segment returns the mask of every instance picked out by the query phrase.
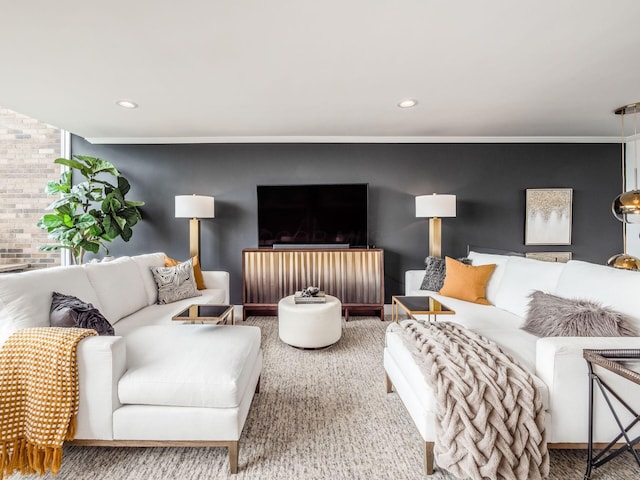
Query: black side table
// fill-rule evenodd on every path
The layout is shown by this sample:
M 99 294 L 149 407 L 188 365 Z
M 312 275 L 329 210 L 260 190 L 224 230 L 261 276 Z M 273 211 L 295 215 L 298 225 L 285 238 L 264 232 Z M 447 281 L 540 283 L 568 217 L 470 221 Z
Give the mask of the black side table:
M 629 433 L 632 428 L 640 422 L 640 414 L 630 407 L 594 370 L 595 365 L 620 376 L 640 386 L 640 373 L 630 369 L 619 363 L 620 361 L 640 359 L 640 349 L 612 349 L 594 350 L 584 349 L 583 356 L 587 363 L 589 371 L 589 422 L 588 463 L 584 479 L 589 480 L 592 470 L 606 463 L 627 451 L 631 453 L 640 468 L 640 455 L 634 446 L 640 443 L 640 437 L 630 438 Z M 594 385 L 597 385 L 617 424 L 620 432 L 601 452 L 594 456 L 593 449 Z M 622 423 L 619 416 L 616 412 L 611 400 L 612 395 L 623 407 L 635 417 L 626 427 Z M 624 443 L 619 448 L 615 448 L 617 443 Z

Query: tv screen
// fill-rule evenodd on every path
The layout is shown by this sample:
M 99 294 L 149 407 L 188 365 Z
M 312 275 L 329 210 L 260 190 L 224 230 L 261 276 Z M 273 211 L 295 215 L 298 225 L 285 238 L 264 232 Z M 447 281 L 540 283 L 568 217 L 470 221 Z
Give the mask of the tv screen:
M 324 244 L 328 245 L 347 244 L 352 247 L 366 247 L 368 243 L 368 184 L 336 184 L 332 185 L 293 185 L 257 186 L 259 247 L 271 247 L 275 245 L 297 244 L 304 245 Z

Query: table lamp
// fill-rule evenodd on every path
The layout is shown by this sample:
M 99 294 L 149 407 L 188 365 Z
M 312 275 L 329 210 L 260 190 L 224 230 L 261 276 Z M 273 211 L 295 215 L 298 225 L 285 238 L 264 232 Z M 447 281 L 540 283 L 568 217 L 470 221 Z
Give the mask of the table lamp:
M 446 217 L 456 217 L 456 195 L 439 195 L 435 194 L 429 195 L 421 195 L 415 197 L 416 207 L 416 217 L 429 217 L 429 255 L 435 257 L 441 258 L 441 218 Z
M 200 238 L 200 226 L 199 219 L 204 218 L 214 218 L 214 197 L 210 196 L 192 195 L 177 195 L 175 198 L 175 218 L 190 218 L 190 257 L 199 256 Z

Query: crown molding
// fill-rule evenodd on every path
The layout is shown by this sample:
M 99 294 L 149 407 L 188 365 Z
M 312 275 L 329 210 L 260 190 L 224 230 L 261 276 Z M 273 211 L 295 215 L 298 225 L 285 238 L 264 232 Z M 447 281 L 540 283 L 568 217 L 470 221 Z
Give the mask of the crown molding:
M 212 143 L 216 144 L 255 143 L 358 143 L 402 144 L 421 143 L 427 144 L 440 143 L 579 143 L 620 143 L 620 137 L 600 136 L 593 137 L 571 136 L 549 136 L 541 137 L 537 136 L 507 137 L 462 137 L 448 136 L 436 137 L 414 136 L 280 136 L 227 136 L 223 137 L 91 137 L 85 139 L 93 144 L 191 144 Z

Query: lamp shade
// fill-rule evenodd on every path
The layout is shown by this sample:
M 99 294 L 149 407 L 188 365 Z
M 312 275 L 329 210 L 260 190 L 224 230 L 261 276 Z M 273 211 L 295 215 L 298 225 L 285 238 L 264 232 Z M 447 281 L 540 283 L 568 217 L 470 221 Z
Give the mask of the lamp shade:
M 175 197 L 175 218 L 215 218 L 214 201 L 214 197 L 210 196 L 192 195 L 179 195 Z
M 456 195 L 439 195 L 435 193 L 431 195 L 423 195 L 415 197 L 416 207 L 416 217 L 456 217 Z

